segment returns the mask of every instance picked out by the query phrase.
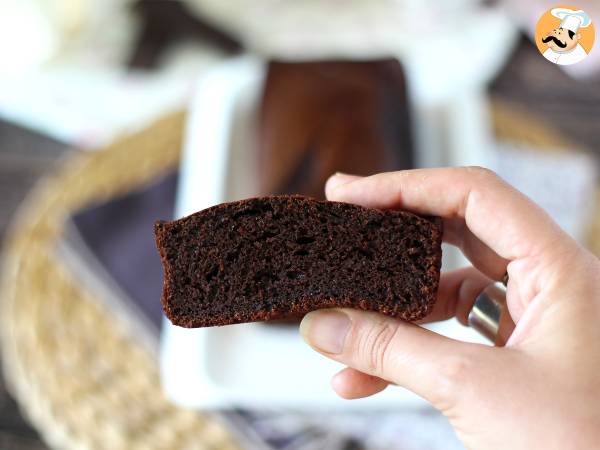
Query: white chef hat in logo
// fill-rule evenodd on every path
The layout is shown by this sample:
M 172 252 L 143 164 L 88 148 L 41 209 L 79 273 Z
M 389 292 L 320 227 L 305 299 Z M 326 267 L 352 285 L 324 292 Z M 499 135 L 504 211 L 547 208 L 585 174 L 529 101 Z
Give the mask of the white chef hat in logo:
M 571 31 L 575 33 L 581 28 L 587 27 L 591 24 L 591 20 L 587 13 L 582 10 L 574 10 L 567 8 L 555 8 L 551 10 L 551 14 L 561 20 L 560 28 L 566 29 Z

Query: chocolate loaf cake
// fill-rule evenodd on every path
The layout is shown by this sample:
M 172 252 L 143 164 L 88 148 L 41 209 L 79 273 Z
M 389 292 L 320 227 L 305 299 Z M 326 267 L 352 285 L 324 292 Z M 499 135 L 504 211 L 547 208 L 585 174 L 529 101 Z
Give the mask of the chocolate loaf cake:
M 258 156 L 258 178 L 262 195 L 286 194 L 300 194 L 323 199 L 325 182 L 332 173 L 338 171 L 360 175 L 413 168 L 414 160 L 407 82 L 402 65 L 394 58 L 366 60 L 269 61 L 257 118 Z
M 349 307 L 375 311 L 409 321 L 421 319 L 428 313 L 435 302 L 440 273 L 442 229 L 440 218 L 426 218 L 402 211 L 382 211 L 344 203 L 320 201 L 300 196 L 275 196 L 246 200 L 218 205 L 172 222 L 159 221 L 155 225 L 155 235 L 165 274 L 162 303 L 166 315 L 176 325 L 187 327 L 200 327 L 300 317 L 310 311 L 321 308 Z

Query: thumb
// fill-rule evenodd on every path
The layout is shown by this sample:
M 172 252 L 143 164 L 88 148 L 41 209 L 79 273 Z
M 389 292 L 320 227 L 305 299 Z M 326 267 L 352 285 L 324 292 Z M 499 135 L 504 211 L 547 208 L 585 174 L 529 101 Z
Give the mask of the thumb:
M 480 354 L 490 349 L 484 346 L 456 341 L 410 323 L 390 318 L 377 313 L 347 309 L 316 310 L 305 316 L 300 326 L 300 331 L 304 339 L 316 350 L 326 356 L 364 373 L 378 377 L 409 389 L 429 401 L 437 408 L 443 411 L 455 406 L 459 395 L 465 396 L 465 387 L 473 387 L 471 380 L 476 381 L 480 370 Z

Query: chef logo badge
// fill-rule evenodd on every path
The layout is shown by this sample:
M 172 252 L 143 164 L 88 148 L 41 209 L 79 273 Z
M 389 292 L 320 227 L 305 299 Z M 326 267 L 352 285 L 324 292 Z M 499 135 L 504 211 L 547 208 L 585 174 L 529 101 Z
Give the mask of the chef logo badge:
M 560 6 L 547 11 L 539 20 L 536 27 L 535 39 L 538 49 L 547 60 L 559 65 L 569 65 L 577 63 L 585 59 L 592 49 L 595 38 L 595 28 L 589 15 L 584 11 L 575 7 L 567 6 Z

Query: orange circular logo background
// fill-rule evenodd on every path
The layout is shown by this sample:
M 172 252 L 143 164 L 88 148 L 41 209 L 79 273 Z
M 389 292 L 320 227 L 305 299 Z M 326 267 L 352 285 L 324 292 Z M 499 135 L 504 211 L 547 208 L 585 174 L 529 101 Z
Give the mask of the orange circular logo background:
M 567 8 L 575 11 L 580 10 L 577 6 L 560 4 L 546 11 L 540 18 L 536 26 L 535 35 L 535 42 L 538 49 L 542 54 L 548 49 L 547 45 L 542 42 L 542 40 L 550 31 L 559 27 L 562 20 L 551 14 L 552 9 L 557 8 Z M 580 28 L 577 32 L 581 37 L 579 43 L 588 54 L 591 52 L 595 41 L 595 29 L 593 19 L 591 16 L 592 22 L 589 26 Z

